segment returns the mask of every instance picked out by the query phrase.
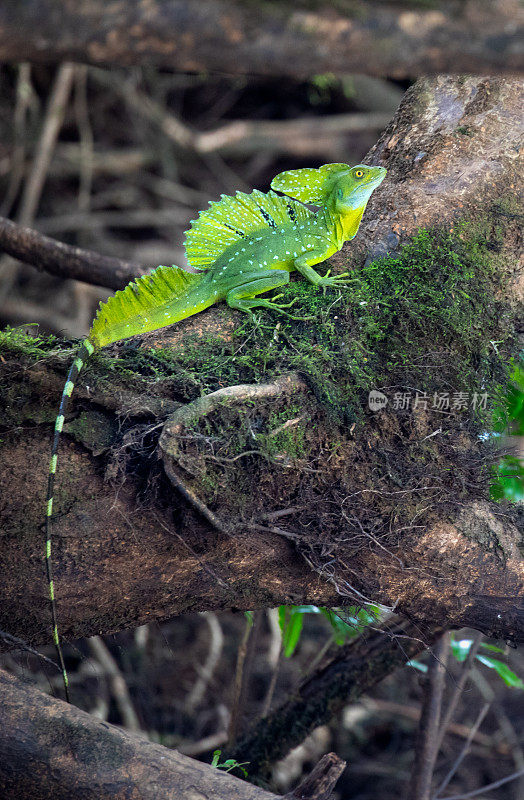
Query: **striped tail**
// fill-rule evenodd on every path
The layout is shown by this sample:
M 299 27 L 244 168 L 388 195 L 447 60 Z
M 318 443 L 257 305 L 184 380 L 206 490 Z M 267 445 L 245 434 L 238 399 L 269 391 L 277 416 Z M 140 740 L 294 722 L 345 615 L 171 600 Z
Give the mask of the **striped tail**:
M 59 638 L 53 579 L 51 551 L 54 481 L 57 467 L 58 446 L 64 422 L 65 413 L 77 378 L 86 360 L 91 356 L 95 349 L 90 340 L 86 339 L 82 345 L 69 371 L 62 395 L 58 415 L 56 419 L 49 471 L 48 481 L 45 531 L 46 529 L 46 552 L 45 559 L 52 618 L 53 632 L 53 639 L 62 675 L 66 701 L 70 703 L 68 677 Z

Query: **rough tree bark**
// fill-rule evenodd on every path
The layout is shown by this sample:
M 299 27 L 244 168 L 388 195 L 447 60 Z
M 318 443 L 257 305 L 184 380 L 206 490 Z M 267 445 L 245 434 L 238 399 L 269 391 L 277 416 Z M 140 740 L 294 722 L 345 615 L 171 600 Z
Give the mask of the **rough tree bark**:
M 0 59 L 56 62 L 67 59 L 97 64 L 126 65 L 148 63 L 179 70 L 304 77 L 323 72 L 353 72 L 402 78 L 437 72 L 482 72 L 514 73 L 524 68 L 523 33 L 524 11 L 519 0 L 438 0 L 429 7 L 378 0 L 353 0 L 348 4 L 320 2 L 249 3 L 238 0 L 131 0 L 124 4 L 92 0 L 19 0 L 15 3 L 3 3 L 0 9 Z
M 101 721 L 80 710 L 50 697 L 0 670 L 0 792 L 2 797 L 37 800 L 123 800 L 130 797 L 146 800 L 184 800 L 209 797 L 215 800 L 277 800 L 275 795 L 171 750 Z
M 288 472 L 270 458 L 246 502 L 245 487 L 236 487 L 243 473 L 224 469 L 212 494 L 183 468 L 184 452 L 174 470 L 188 490 L 184 497 L 169 483 L 161 462 L 150 456 L 163 424 L 181 405 L 175 382 L 144 383 L 137 370 L 135 377 L 108 373 L 109 362 L 98 361 L 80 384 L 59 459 L 55 553 L 58 614 L 66 638 L 109 632 L 191 610 L 258 607 L 297 602 L 331 605 L 342 602 L 341 587 L 346 585 L 427 625 L 476 627 L 488 634 L 524 642 L 523 569 L 517 514 L 475 495 L 451 509 L 438 506 L 422 529 L 391 530 L 388 539 L 358 547 L 337 545 L 337 558 L 350 571 L 323 581 L 308 565 L 311 542 L 301 540 L 301 527 L 291 525 L 295 513 L 307 513 L 307 529 L 326 529 L 326 510 L 304 498 L 322 496 L 329 491 L 321 474 L 330 451 L 324 445 L 309 465 L 302 460 L 296 474 L 303 488 L 287 492 Z M 508 207 L 508 195 L 515 200 L 522 175 L 517 145 L 522 132 L 522 87 L 519 81 L 441 78 L 419 81 L 370 155 L 389 168 L 388 180 L 371 204 L 353 259 L 379 254 L 411 236 L 419 225 L 454 225 L 458 218 L 478 213 L 505 226 L 501 247 L 505 272 L 491 288 L 512 309 L 522 300 L 521 205 Z M 49 640 L 49 614 L 42 559 L 42 515 L 49 447 L 49 428 L 70 354 L 31 352 L 31 346 L 4 344 L 0 369 L 5 423 L 0 471 L 2 522 L 0 628 L 33 643 Z M 351 430 L 343 429 L 341 445 L 349 469 L 343 488 L 346 495 L 374 493 L 378 504 L 372 514 L 380 514 L 388 496 L 410 494 L 397 478 L 384 490 L 380 469 L 394 477 L 394 467 L 365 460 L 386 450 L 395 461 L 417 432 L 412 428 L 407 437 L 394 433 L 395 446 L 371 414 L 359 436 L 375 445 L 358 451 L 358 469 Z M 144 340 L 147 345 L 169 347 L 182 354 L 197 341 L 220 354 L 240 320 L 226 308 L 212 310 Z M 270 414 L 273 402 L 295 403 L 289 416 L 301 420 L 295 406 L 310 410 L 319 404 L 302 378 L 278 399 L 260 399 L 260 414 Z M 163 437 L 165 466 L 181 446 L 167 422 Z M 238 423 L 215 405 L 215 424 L 224 434 Z M 450 462 L 475 445 L 463 435 L 446 455 Z M 422 426 L 417 440 L 436 439 L 435 429 Z M 196 495 L 213 511 L 208 519 L 190 497 Z M 336 430 L 322 417 L 318 425 L 328 438 Z M 213 517 L 227 521 L 226 534 L 213 525 Z M 157 490 L 144 491 L 148 474 Z M 233 449 L 225 461 L 240 465 Z M 414 489 L 423 500 L 427 485 Z M 422 425 L 416 414 L 408 425 Z M 149 453 L 134 463 L 133 454 Z M 114 481 L 103 480 L 106 468 Z M 276 470 L 276 480 L 263 480 Z M 336 526 L 344 522 L 335 511 Z

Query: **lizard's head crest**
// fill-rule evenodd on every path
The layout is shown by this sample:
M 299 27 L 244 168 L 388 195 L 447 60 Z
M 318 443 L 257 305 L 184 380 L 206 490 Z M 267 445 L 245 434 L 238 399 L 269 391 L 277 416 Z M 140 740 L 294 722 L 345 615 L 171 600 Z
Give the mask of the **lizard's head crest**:
M 325 164 L 319 168 L 304 168 L 282 172 L 271 181 L 271 188 L 303 202 L 320 205 L 324 202 L 332 191 L 335 179 L 343 174 L 349 173 L 351 169 L 349 165 L 341 163 Z
M 367 195 L 366 202 L 372 192 L 382 181 L 386 173 L 385 167 L 370 167 L 360 164 L 353 167 L 347 164 L 338 163 L 324 165 L 318 169 L 308 168 L 287 171 L 279 174 L 274 178 L 271 184 L 271 188 L 303 202 L 320 205 L 326 202 L 334 191 L 337 204 L 350 202 L 354 192 L 353 200 L 361 196 Z

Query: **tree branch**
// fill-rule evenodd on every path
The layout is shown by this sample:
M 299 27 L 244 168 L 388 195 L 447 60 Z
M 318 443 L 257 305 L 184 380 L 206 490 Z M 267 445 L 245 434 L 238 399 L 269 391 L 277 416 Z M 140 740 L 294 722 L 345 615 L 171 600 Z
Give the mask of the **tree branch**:
M 315 728 L 326 723 L 345 706 L 354 702 L 398 668 L 403 667 L 410 658 L 414 658 L 420 651 L 432 645 L 442 633 L 442 628 L 435 626 L 422 630 L 416 624 L 390 620 L 380 629 L 368 630 L 356 640 L 337 648 L 335 654 L 319 666 L 310 677 L 292 691 L 288 699 L 269 715 L 262 719 L 246 732 L 226 755 L 241 761 L 249 755 L 251 775 L 265 775 L 271 765 L 301 743 Z
M 63 278 L 79 280 L 112 289 L 121 289 L 138 276 L 145 274 L 147 270 L 139 265 L 66 244 L 43 235 L 32 229 L 21 226 L 7 219 L 0 217 L 0 249 L 11 256 L 40 269 Z
M 425 693 L 420 716 L 414 762 L 409 791 L 409 800 L 430 800 L 433 774 L 435 764 L 438 753 L 437 742 L 441 713 L 447 663 L 450 647 L 450 638 L 449 633 L 445 633 L 440 639 L 435 648 L 429 665 L 425 688 Z
M 148 4 L 131 0 L 122 7 L 99 0 L 20 0 L 16 3 L 4 3 L 0 11 L 0 58 L 4 61 L 37 61 L 56 62 L 68 59 L 96 64 L 127 65 L 153 63 L 168 69 L 197 72 L 306 76 L 326 72 L 363 73 L 400 78 L 439 72 L 514 73 L 524 68 L 522 45 L 523 10 L 518 0 L 493 0 L 489 3 L 442 0 L 428 8 L 406 7 L 406 4 L 376 0 L 355 0 L 344 9 L 326 2 L 302 3 L 291 2 L 248 4 L 233 0 L 160 0 Z
M 285 796 L 282 800 L 331 800 L 333 788 L 344 770 L 346 766 L 346 762 L 332 752 L 323 756 L 312 772 L 292 791 Z

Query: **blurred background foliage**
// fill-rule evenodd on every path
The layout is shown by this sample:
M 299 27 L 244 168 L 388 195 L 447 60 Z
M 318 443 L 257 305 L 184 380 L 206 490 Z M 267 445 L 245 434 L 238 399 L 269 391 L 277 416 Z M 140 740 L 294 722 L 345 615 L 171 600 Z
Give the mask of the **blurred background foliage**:
M 524 501 L 524 461 L 522 455 L 524 451 L 524 360 L 520 359 L 515 365 L 510 377 L 510 383 L 508 387 L 503 387 L 500 401 L 494 412 L 494 430 L 499 436 L 503 436 L 511 452 L 501 458 L 494 468 L 494 473 L 491 488 L 491 497 L 496 500 L 506 499 L 512 501 Z

